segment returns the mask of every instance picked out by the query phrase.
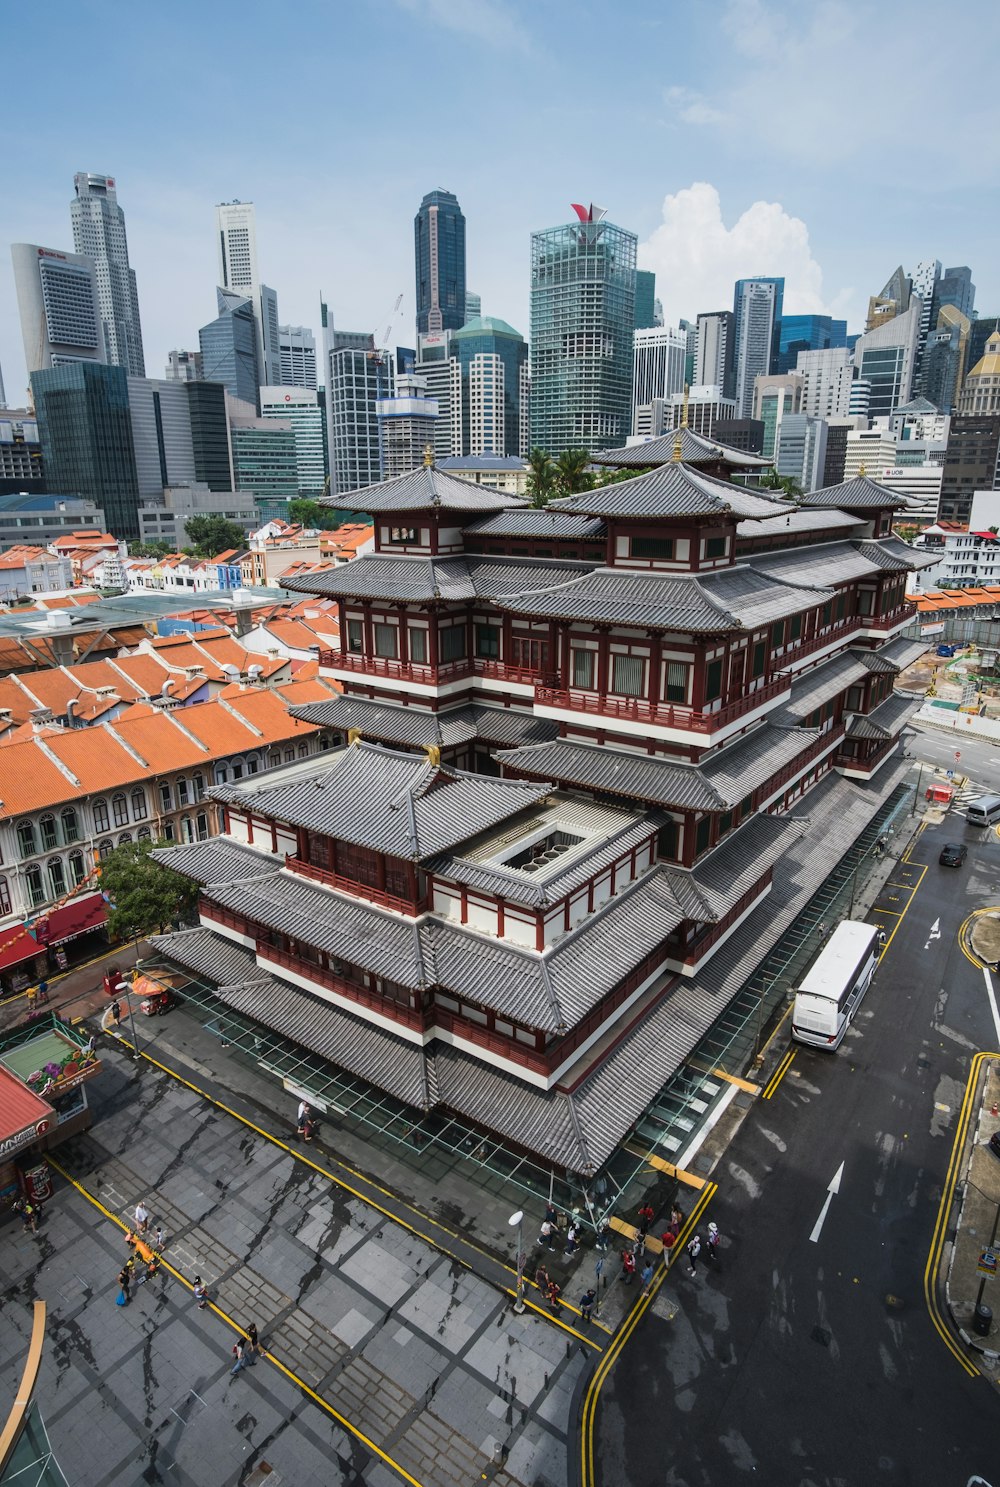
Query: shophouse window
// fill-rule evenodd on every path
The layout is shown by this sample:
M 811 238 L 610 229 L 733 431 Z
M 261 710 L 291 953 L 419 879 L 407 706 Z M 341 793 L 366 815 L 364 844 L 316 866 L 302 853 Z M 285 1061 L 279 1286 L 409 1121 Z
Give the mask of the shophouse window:
M 80 837 L 78 818 L 75 809 L 67 807 L 61 813 L 61 820 L 64 843 L 71 844 L 79 841 Z
M 0 913 L 7 914 L 11 913 L 11 907 L 7 877 L 0 877 Z
M 140 788 L 136 788 L 131 793 L 131 798 L 132 818 L 136 821 L 145 820 L 147 816 L 147 805 L 144 791 Z
M 86 870 L 83 856 L 79 851 L 71 854 L 68 860 L 70 875 L 74 885 L 79 885 L 84 879 L 86 875 Z
M 165 811 L 171 811 L 173 804 L 173 800 L 171 786 L 167 783 L 161 783 L 159 788 L 160 792 L 161 808 Z
M 24 859 L 34 855 L 36 851 L 36 844 L 34 828 L 31 822 L 25 821 L 19 823 L 17 827 L 18 848 L 20 857 Z
M 112 807 L 115 826 L 120 826 L 127 825 L 129 818 L 126 796 L 122 793 L 116 793 L 112 799 Z
M 41 869 L 36 865 L 32 865 L 25 873 L 25 879 L 30 905 L 36 907 L 44 903 L 46 896 L 43 884 Z
M 55 817 L 51 815 L 46 815 L 41 818 L 39 823 L 41 838 L 42 850 L 50 850 L 58 845 Z
M 196 819 L 197 831 L 197 839 L 200 841 L 207 839 L 209 835 L 209 826 L 207 814 L 204 812 L 199 812 Z
M 61 860 L 57 858 L 52 858 L 47 865 L 49 884 L 49 897 L 56 899 L 62 897 L 66 891 L 66 883 L 64 866 Z

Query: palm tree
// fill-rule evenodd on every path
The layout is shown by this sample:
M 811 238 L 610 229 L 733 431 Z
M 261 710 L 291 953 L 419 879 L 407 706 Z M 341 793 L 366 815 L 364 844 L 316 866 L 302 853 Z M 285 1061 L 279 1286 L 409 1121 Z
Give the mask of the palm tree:
M 532 505 L 536 507 L 544 507 L 555 493 L 555 483 L 556 469 L 549 455 L 539 447 L 531 448 L 528 458 L 529 475 L 527 485 L 527 493 Z
M 560 496 L 568 496 L 580 491 L 592 489 L 594 482 L 594 475 L 588 468 L 590 461 L 589 451 L 582 448 L 570 448 L 563 451 L 559 456 L 555 466 L 555 483 Z

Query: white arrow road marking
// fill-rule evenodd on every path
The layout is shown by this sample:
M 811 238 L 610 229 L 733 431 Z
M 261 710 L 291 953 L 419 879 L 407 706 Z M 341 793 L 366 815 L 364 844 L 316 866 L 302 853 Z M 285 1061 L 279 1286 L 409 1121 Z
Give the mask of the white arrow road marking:
M 983 965 L 983 971 L 987 994 L 997 1036 L 998 1044 L 1000 1046 L 1000 1015 L 989 969 Z
M 818 1242 L 827 1215 L 834 1195 L 838 1194 L 845 1164 L 842 1162 L 829 1185 L 823 1207 L 817 1219 L 812 1232 L 809 1237 L 811 1242 Z
M 941 938 L 940 923 L 940 919 L 936 919 L 931 927 L 928 938 L 924 948 L 929 949 L 931 941 L 937 939 Z

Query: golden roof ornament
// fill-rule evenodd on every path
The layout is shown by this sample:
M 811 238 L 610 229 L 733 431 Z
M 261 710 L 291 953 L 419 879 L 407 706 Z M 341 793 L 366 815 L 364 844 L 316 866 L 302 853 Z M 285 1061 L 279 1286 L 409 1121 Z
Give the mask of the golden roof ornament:
M 866 467 L 863 462 L 859 465 L 858 472 L 858 477 L 863 479 L 866 475 Z
M 424 447 L 423 458 L 423 466 L 426 468 L 433 468 L 435 464 L 433 446 L 429 443 Z

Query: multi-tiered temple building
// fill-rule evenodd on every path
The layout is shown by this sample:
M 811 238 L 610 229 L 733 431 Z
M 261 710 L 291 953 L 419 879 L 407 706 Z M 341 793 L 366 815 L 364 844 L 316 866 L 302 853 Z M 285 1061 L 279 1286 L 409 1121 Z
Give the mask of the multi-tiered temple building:
M 342 683 L 343 696 L 293 710 L 342 746 L 322 760 L 216 790 L 224 805 L 224 835 L 159 854 L 201 884 L 200 927 L 159 940 L 157 950 L 213 985 L 225 1006 L 284 1035 L 421 1114 L 448 1112 L 502 1145 L 589 1178 L 628 1137 L 660 1090 L 727 1007 L 804 900 L 872 819 L 902 777 L 900 736 L 914 702 L 893 692 L 894 678 L 924 647 L 900 637 L 913 616 L 904 589 L 917 555 L 891 535 L 892 515 L 906 500 L 864 476 L 793 502 L 733 481 L 752 460 L 682 430 L 680 436 L 597 457 L 608 466 L 641 459 L 644 472 L 538 509 L 426 467 L 358 494 L 375 521 L 375 551 L 349 564 L 289 585 L 338 601 L 340 647 L 320 656 L 324 673 Z

